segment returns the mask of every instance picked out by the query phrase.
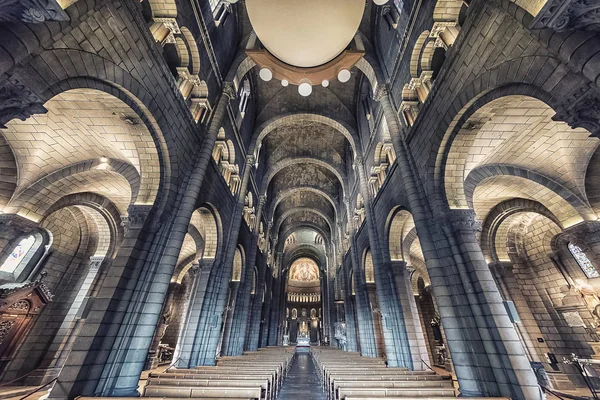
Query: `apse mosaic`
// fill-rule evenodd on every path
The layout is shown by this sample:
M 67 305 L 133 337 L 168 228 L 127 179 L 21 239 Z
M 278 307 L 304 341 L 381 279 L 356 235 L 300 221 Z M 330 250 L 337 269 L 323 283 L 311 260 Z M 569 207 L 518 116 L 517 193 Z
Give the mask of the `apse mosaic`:
M 319 272 L 317 264 L 311 259 L 307 258 L 300 258 L 293 263 L 290 269 L 290 273 L 289 278 L 291 280 L 307 282 L 315 281 L 319 281 Z

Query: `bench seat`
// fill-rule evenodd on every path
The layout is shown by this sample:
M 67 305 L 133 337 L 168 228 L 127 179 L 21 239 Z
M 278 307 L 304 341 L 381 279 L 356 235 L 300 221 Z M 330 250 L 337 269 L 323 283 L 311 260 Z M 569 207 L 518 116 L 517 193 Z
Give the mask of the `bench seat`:
M 384 388 L 339 388 L 338 395 L 340 400 L 347 400 L 348 397 L 379 397 L 383 398 L 392 397 L 408 398 L 423 397 L 429 398 L 433 396 L 438 397 L 455 397 L 455 392 L 454 388 Z
M 262 390 L 260 386 L 254 387 L 236 387 L 232 386 L 226 387 L 203 387 L 199 388 L 189 387 L 165 386 L 147 386 L 144 390 L 144 397 L 159 397 L 164 398 L 168 397 L 175 398 L 227 398 L 262 399 Z

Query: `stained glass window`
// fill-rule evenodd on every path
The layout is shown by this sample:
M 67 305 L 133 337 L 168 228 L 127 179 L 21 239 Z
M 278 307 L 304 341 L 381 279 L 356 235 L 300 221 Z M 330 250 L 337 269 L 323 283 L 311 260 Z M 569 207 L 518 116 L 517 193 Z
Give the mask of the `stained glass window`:
M 585 253 L 581 248 L 577 246 L 572 243 L 568 243 L 568 248 L 580 267 L 588 278 L 595 278 L 600 277 L 600 274 L 589 259 Z
M 35 242 L 35 236 L 31 235 L 21 240 L 19 244 L 14 248 L 12 253 L 8 257 L 0 268 L 0 271 L 12 273 L 15 271 L 23 259 L 27 254 Z

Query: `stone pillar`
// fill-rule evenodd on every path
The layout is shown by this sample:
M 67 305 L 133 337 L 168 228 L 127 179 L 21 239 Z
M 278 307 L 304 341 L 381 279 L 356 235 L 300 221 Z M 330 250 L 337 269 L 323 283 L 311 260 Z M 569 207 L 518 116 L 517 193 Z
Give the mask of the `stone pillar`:
M 421 323 L 415 298 L 413 294 L 409 275 L 404 261 L 398 261 L 394 262 L 390 261 L 392 267 L 392 271 L 395 279 L 396 291 L 398 295 L 398 301 L 402 308 L 413 363 L 413 369 L 418 370 L 427 368 L 426 364 L 431 365 L 427 348 L 427 344 Z
M 168 328 L 173 300 L 175 293 L 179 289 L 180 284 L 176 282 L 171 282 L 169 286 L 167 298 L 163 305 L 163 308 L 161 312 L 161 317 L 155 331 L 154 335 L 147 358 L 145 370 L 150 370 L 158 367 L 159 359 L 158 357 L 159 353 L 159 346 L 167 328 Z
M 263 195 L 259 197 L 254 228 L 252 232 L 252 238 L 246 259 L 246 263 L 242 280 L 236 297 L 235 306 L 233 317 L 232 331 L 227 342 L 225 344 L 225 354 L 229 356 L 242 355 L 244 348 L 244 343 L 249 326 L 250 314 L 254 311 L 250 301 L 250 297 L 252 286 L 254 269 L 256 262 L 256 257 L 258 249 L 259 229 L 262 217 L 263 210 L 267 197 Z M 259 276 L 256 281 L 256 296 L 264 291 L 259 286 Z M 264 286 L 264 266 L 262 269 L 263 283 Z M 259 267 L 259 275 L 260 275 L 261 272 Z
M 358 330 L 360 338 L 360 349 L 361 355 L 369 357 L 377 357 L 377 352 L 374 337 L 374 330 L 371 317 L 371 311 L 364 273 L 360 265 L 357 254 L 354 229 L 352 229 L 351 236 L 351 243 L 350 247 L 355 291 L 356 307 L 356 314 L 358 321 Z M 348 221 L 352 221 L 352 217 L 349 202 L 345 201 L 346 208 L 348 213 Z
M 142 255 L 140 249 L 128 248 L 135 245 L 152 206 L 136 205 L 130 207 L 129 219 L 134 229 L 128 234 L 104 282 L 108 286 L 107 291 L 100 290 L 100 297 L 105 299 L 99 311 L 101 315 L 91 319 L 113 327 L 92 325 L 93 335 L 99 342 L 90 347 L 89 333 L 84 326 L 80 335 L 82 341 L 87 340 L 90 360 L 84 363 L 93 371 L 103 371 L 98 378 L 93 373 L 65 375 L 65 379 L 72 383 L 56 384 L 50 397 L 70 397 L 67 393 L 108 396 L 133 396 L 138 394 L 137 389 L 138 383 L 162 308 L 172 275 L 207 168 L 212 157 L 212 151 L 230 99 L 236 97 L 232 83 L 224 83 L 224 90 L 203 141 L 194 168 L 183 180 L 181 201 L 173 209 L 178 213 L 160 221 L 156 216 L 152 221 L 154 230 L 160 233 L 144 238 Z M 99 348 L 111 349 L 106 358 L 99 357 L 94 353 Z M 80 365 L 74 369 L 81 369 L 82 354 L 72 354 L 70 358 Z M 124 272 L 127 263 L 133 264 L 133 276 Z M 116 332 L 116 336 L 105 336 L 107 332 Z M 116 318 L 113 311 L 117 311 L 120 318 Z M 94 364 L 96 368 L 89 367 L 89 363 Z M 144 212 L 138 217 L 139 211 Z M 74 348 L 80 348 L 75 343 Z
M 272 271 L 269 267 L 266 272 L 265 279 L 266 277 L 266 286 L 267 290 L 265 294 L 265 305 L 264 314 L 260 323 L 260 330 L 261 328 L 259 348 L 263 348 L 267 347 L 268 343 L 269 329 L 271 310 L 273 306 L 272 303 L 272 297 L 273 293 L 272 288 L 274 280 L 272 275 Z
M 192 264 L 192 274 L 193 278 L 190 290 L 190 294 L 181 328 L 178 337 L 177 343 L 173 357 L 173 363 L 178 367 L 182 367 L 188 365 L 194 342 L 196 331 L 198 324 L 201 309 L 207 285 L 211 267 L 215 263 L 214 259 L 202 259 L 199 264 Z
M 539 355 L 550 351 L 545 342 L 541 343 L 533 340 L 530 333 L 534 333 L 534 337 L 543 337 L 534 316 L 529 307 L 526 300 L 521 291 L 514 273 L 512 262 L 502 262 L 498 261 L 489 264 L 489 267 L 492 272 L 504 299 L 513 301 L 519 315 L 521 322 L 513 324 L 522 342 L 530 361 L 538 362 L 542 362 Z
M 167 239 L 156 251 L 151 264 L 145 266 L 146 273 L 144 279 L 138 281 L 134 300 L 130 303 L 126 323 L 121 324 L 116 343 L 112 350 L 110 360 L 105 367 L 97 392 L 105 396 L 127 396 L 136 395 L 139 379 L 145 363 L 146 353 L 151 343 L 180 251 L 202 184 L 206 171 L 212 157 L 212 152 L 230 100 L 236 96 L 231 83 L 226 83 L 198 156 L 196 163 L 188 178 L 187 184 L 181 187 L 183 195 L 176 209 L 176 213 L 170 222 L 170 227 Z
M 276 258 L 276 262 L 274 266 L 276 277 L 275 275 L 272 291 L 272 301 L 269 325 L 269 331 L 268 346 L 275 346 L 278 344 L 279 334 L 279 321 L 284 310 L 282 310 L 280 306 L 283 287 L 281 276 L 280 266 L 283 255 L 283 252 L 278 252 Z
M 377 222 L 372 209 L 371 193 L 369 189 L 362 157 L 356 157 L 355 164 L 359 179 L 359 186 L 363 199 L 370 246 L 373 261 L 377 299 L 381 310 L 382 326 L 388 365 L 394 367 L 406 367 L 412 369 L 413 365 L 404 319 L 404 315 L 395 290 L 393 275 L 389 263 L 384 263 L 380 241 L 380 236 L 377 231 Z
M 358 352 L 358 343 L 356 333 L 356 327 L 354 303 L 352 297 L 352 290 L 350 280 L 346 273 L 346 269 L 343 265 L 341 271 L 343 283 L 344 310 L 345 314 L 346 332 L 346 350 L 352 352 Z
M 483 349 L 489 360 L 494 379 L 502 395 L 516 397 L 521 395 L 527 398 L 536 398 L 528 396 L 539 396 L 537 381 L 527 358 L 518 334 L 509 318 L 501 296 L 488 266 L 484 258 L 475 234 L 479 227 L 473 210 L 447 210 L 446 215 L 446 221 L 442 225 L 455 255 L 458 272 L 465 289 L 465 294 L 474 315 L 474 320 L 482 340 Z M 456 367 L 456 357 L 453 353 L 453 357 Z
M 448 240 L 448 236 L 438 228 L 439 220 L 434 218 L 429 202 L 421 183 L 418 179 L 419 175 L 401 131 L 401 124 L 392 103 L 387 85 L 377 84 L 375 99 L 380 102 L 389 129 L 404 187 L 420 241 L 436 299 L 459 385 L 461 394 L 465 396 L 503 396 L 536 400 L 541 398 L 535 377 L 526 359 L 521 344 L 512 340 L 517 335 L 512 327 L 506 325 L 508 319 L 504 305 L 500 309 L 494 298 L 488 315 L 474 314 L 474 310 L 470 307 L 475 289 L 491 283 L 482 275 L 483 280 L 470 288 L 464 287 L 463 274 L 458 272 L 461 251 L 478 253 L 483 260 L 477 241 L 465 243 L 463 248 L 451 245 Z M 502 359 L 504 363 L 494 363 L 494 369 L 487 353 L 498 354 L 490 337 L 501 338 L 501 333 L 509 336 Z M 486 326 L 479 330 L 478 324 L 488 320 L 502 325 L 491 329 Z M 497 290 L 492 279 L 492 292 Z M 470 281 L 471 276 L 467 276 L 466 283 Z M 514 362 L 510 367 L 504 364 Z M 472 278 L 478 279 L 476 272 Z M 498 339 L 503 348 L 504 343 Z
M 221 336 L 221 328 L 223 321 L 223 316 L 226 310 L 228 294 L 228 287 L 232 273 L 234 256 L 237 244 L 242 218 L 242 213 L 251 170 L 255 160 L 254 155 L 248 155 L 246 160 L 241 187 L 225 241 L 223 261 L 218 267 L 211 270 L 205 299 L 202 305 L 202 310 L 199 323 L 199 327 L 196 338 L 197 347 L 193 349 L 189 367 L 200 365 L 214 365 Z
M 259 342 L 261 323 L 263 316 L 263 299 L 265 296 L 266 265 L 264 263 L 258 266 L 258 273 L 257 286 L 253 302 L 251 315 L 247 330 L 248 330 L 248 339 L 244 349 L 250 351 L 256 351 L 259 346 Z
M 115 341 L 119 324 L 126 317 L 126 309 L 121 304 L 126 304 L 132 297 L 135 283 L 142 273 L 144 263 L 158 235 L 150 229 L 152 219 L 151 212 L 152 206 L 133 205 L 128 208 L 128 217 L 123 217 L 124 233 L 123 241 L 95 296 L 89 299 L 85 311 L 81 316 L 83 325 L 75 340 L 56 383 L 51 392 L 49 398 L 64 399 L 84 394 L 91 395 L 95 392 L 104 366 L 108 361 L 108 350 L 100 352 L 102 348 L 110 349 Z

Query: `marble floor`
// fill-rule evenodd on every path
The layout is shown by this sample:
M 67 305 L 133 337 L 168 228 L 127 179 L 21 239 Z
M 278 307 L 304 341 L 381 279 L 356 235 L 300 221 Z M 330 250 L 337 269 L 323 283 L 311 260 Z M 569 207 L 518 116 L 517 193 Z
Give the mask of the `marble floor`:
M 325 400 L 326 396 L 321 387 L 319 378 L 310 354 L 308 353 L 298 353 L 295 358 L 277 398 L 279 400 Z

